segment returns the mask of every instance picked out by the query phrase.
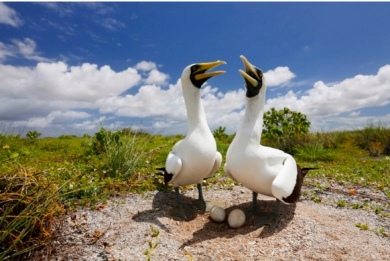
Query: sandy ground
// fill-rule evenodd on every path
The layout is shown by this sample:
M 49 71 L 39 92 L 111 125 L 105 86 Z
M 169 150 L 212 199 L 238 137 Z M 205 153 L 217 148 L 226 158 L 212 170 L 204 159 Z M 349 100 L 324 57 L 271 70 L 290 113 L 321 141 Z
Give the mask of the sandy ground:
M 82 209 L 65 217 L 61 236 L 47 249 L 41 252 L 45 260 L 148 260 L 148 256 L 153 260 L 390 260 L 390 218 L 379 215 L 368 209 L 379 208 L 384 213 L 390 214 L 388 198 L 383 193 L 366 188 L 356 188 L 356 194 L 349 194 L 350 189 L 336 183 L 329 186 L 333 189 L 324 190 L 308 186 L 304 187 L 301 199 L 298 203 L 290 205 L 282 205 L 280 209 L 280 221 L 274 232 L 269 232 L 267 227 L 256 229 L 250 220 L 241 228 L 233 229 L 225 223 L 217 223 L 211 220 L 208 212 L 198 213 L 193 219 L 186 221 L 172 218 L 168 213 L 168 209 L 174 204 L 174 191 L 159 191 L 149 192 L 143 195 L 135 194 L 113 198 L 108 202 L 99 206 L 95 209 Z M 236 186 L 231 190 L 224 190 L 216 187 L 204 189 L 205 199 L 223 203 L 227 213 L 236 208 L 245 208 L 251 204 L 251 191 L 241 186 Z M 273 210 L 275 199 L 259 196 L 259 204 L 262 210 L 269 212 Z M 191 202 L 198 197 L 195 189 L 186 191 L 182 196 L 185 201 Z M 365 203 L 366 207 L 359 209 L 348 207 L 336 207 L 339 201 L 357 205 Z M 356 226 L 358 224 L 368 225 L 369 230 L 364 230 Z M 318 202 L 320 198 L 321 203 L 314 203 L 313 198 Z

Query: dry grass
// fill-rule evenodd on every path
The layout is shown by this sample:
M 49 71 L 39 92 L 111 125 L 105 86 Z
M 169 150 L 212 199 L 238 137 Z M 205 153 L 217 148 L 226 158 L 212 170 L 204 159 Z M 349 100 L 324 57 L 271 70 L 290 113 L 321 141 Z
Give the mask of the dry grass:
M 50 181 L 43 172 L 36 172 L 31 169 L 24 169 L 22 168 L 13 173 L 0 173 L 0 249 L 0 260 L 11 260 L 22 257 L 31 251 L 49 242 L 52 237 L 54 222 L 55 224 L 55 217 L 64 212 L 63 208 L 58 204 L 59 200 L 59 189 L 56 184 Z

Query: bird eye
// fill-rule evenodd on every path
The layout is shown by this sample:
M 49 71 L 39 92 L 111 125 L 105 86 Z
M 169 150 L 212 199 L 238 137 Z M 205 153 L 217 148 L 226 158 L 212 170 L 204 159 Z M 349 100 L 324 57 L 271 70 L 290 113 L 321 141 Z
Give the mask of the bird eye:
M 263 77 L 263 73 L 262 70 L 261 70 L 257 68 L 256 69 L 257 73 L 260 78 Z
M 199 66 L 197 65 L 195 65 L 191 67 L 191 71 L 194 72 L 198 70 Z

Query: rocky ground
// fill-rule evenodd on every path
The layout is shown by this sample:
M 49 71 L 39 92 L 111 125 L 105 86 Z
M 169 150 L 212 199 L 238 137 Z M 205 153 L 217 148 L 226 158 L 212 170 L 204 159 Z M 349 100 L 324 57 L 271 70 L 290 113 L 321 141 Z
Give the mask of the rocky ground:
M 256 229 L 249 219 L 243 227 L 236 229 L 229 228 L 226 222 L 218 223 L 211 220 L 208 212 L 198 214 L 190 220 L 186 221 L 172 218 L 167 212 L 175 201 L 173 191 L 153 191 L 143 195 L 135 194 L 113 198 L 108 202 L 100 205 L 95 209 L 81 209 L 65 217 L 62 226 L 61 234 L 55 242 L 40 253 L 40 258 L 47 260 L 135 260 L 159 260 L 390 260 L 390 207 L 388 199 L 384 193 L 367 188 L 342 185 L 338 183 L 312 180 L 309 185 L 304 186 L 301 199 L 298 203 L 290 205 L 282 205 L 280 209 L 281 219 L 276 229 L 271 233 L 267 227 Z M 214 186 L 204 189 L 205 199 L 220 202 L 228 213 L 235 208 L 245 208 L 251 204 L 251 191 L 241 186 L 235 186 L 231 191 Z M 264 211 L 271 212 L 276 200 L 259 195 L 259 204 Z M 186 191 L 182 196 L 184 200 L 190 202 L 197 198 L 197 189 Z

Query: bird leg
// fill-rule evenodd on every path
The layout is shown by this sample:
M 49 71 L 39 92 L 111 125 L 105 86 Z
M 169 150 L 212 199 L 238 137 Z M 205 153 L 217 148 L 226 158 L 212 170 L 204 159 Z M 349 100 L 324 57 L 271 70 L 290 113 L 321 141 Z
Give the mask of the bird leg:
M 258 206 L 257 199 L 258 193 L 254 192 L 253 191 L 252 200 L 252 215 L 256 215 L 258 210 Z
M 205 211 L 206 209 L 206 203 L 203 197 L 202 188 L 202 187 L 201 183 L 198 183 L 197 186 L 199 196 L 197 201 L 195 202 L 194 203 L 195 206 L 202 211 Z
M 258 207 L 257 200 L 258 193 L 254 192 L 252 194 L 252 205 L 244 210 L 244 212 L 247 218 L 250 217 L 251 217 L 256 215 L 258 211 Z
M 181 200 L 179 191 L 179 187 L 175 187 L 174 190 L 175 188 L 176 205 L 170 209 L 168 213 L 172 216 L 177 217 L 184 219 L 188 219 L 192 217 L 195 214 L 193 209 L 192 209 L 191 205 L 183 203 Z
M 269 231 L 273 231 L 276 227 L 278 223 L 279 219 L 279 212 L 280 202 L 282 202 L 278 199 L 276 199 L 276 203 L 275 208 L 272 214 L 266 213 L 261 213 L 263 214 L 258 213 L 254 214 L 254 226 L 257 228 L 261 227 L 265 225 L 269 225 Z

